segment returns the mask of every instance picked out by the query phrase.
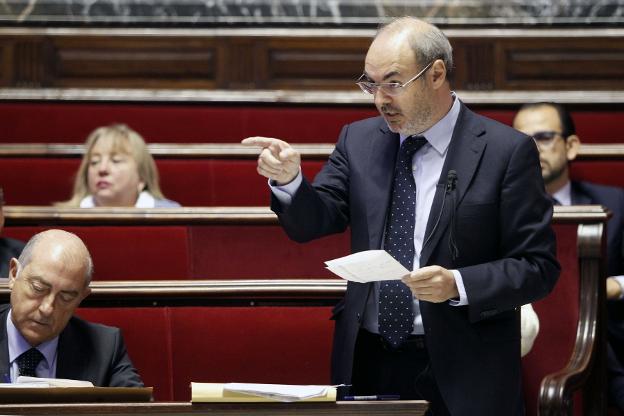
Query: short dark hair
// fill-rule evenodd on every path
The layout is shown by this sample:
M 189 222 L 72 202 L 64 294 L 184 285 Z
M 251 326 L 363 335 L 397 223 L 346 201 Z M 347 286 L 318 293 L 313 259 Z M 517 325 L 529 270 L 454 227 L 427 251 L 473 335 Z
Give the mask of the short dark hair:
M 0 206 L 3 206 L 5 202 L 4 199 L 3 189 L 4 188 L 0 187 Z
M 562 129 L 562 135 L 566 138 L 572 135 L 576 134 L 575 124 L 570 114 L 563 105 L 553 102 L 537 102 L 533 103 L 528 103 L 521 106 L 520 111 L 527 109 L 535 109 L 539 107 L 545 106 L 553 108 L 557 112 L 560 122 Z

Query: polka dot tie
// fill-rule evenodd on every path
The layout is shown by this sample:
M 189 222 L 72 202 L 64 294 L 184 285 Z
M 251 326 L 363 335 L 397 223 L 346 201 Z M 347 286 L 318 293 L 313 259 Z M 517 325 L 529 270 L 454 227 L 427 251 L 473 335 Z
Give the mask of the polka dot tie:
M 18 365 L 19 371 L 19 375 L 23 376 L 36 377 L 35 369 L 44 357 L 42 353 L 36 348 L 31 348 L 25 352 L 20 355 L 16 360 Z
M 427 142 L 423 136 L 410 136 L 403 141 L 398 155 L 393 186 L 391 206 L 385 232 L 384 249 L 410 271 L 413 269 L 416 189 L 412 171 L 412 156 Z M 413 300 L 411 292 L 407 286 L 400 281 L 382 281 L 380 285 L 379 304 L 379 333 L 395 348 L 399 347 L 411 333 L 413 328 Z

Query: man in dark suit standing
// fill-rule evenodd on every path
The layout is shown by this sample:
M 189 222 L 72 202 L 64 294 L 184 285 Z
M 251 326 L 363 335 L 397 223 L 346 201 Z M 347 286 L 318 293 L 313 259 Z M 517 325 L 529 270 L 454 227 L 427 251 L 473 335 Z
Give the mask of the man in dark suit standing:
M 90 292 L 89 285 L 93 268 L 91 258 L 85 245 L 76 235 L 60 230 L 49 230 L 32 236 L 18 259 L 11 259 L 9 272 L 10 304 L 0 307 L 0 373 L 6 382 L 15 382 L 20 375 L 54 378 L 66 378 L 90 381 L 97 386 L 124 387 L 142 387 L 143 383 L 129 358 L 119 329 L 88 322 L 73 316 L 75 309 Z
M 581 181 L 570 180 L 570 164 L 577 156 L 581 142 L 577 135 L 572 117 L 562 104 L 542 102 L 526 104 L 520 108 L 512 123 L 515 128 L 533 137 L 539 149 L 541 168 L 546 190 L 557 204 L 566 205 L 586 205 L 593 204 L 602 205 L 610 209 L 613 214 L 607 225 L 608 275 L 606 286 L 608 305 L 608 332 L 609 336 L 608 355 L 610 401 L 624 411 L 624 337 L 624 266 L 623 250 L 624 222 L 624 189 Z
M 24 247 L 24 243 L 18 240 L 5 237 L 0 237 L 0 278 L 8 278 L 8 267 L 10 259 L 14 257 L 18 257 Z M 0 187 L 0 236 L 1 236 L 4 224 L 4 213 L 3 215 L 4 198 L 3 189 Z
M 537 151 L 530 138 L 504 125 L 470 112 L 450 89 L 447 74 L 452 67 L 452 48 L 440 29 L 414 18 L 404 17 L 380 28 L 366 55 L 364 73 L 357 84 L 373 97 L 381 116 L 345 125 L 330 159 L 311 185 L 300 173 L 300 154 L 283 140 L 259 137 L 246 138 L 242 143 L 263 147 L 258 160 L 258 173 L 269 178 L 272 191 L 272 207 L 288 235 L 299 242 L 350 229 L 353 252 L 383 248 L 413 272 L 401 280 L 365 284 L 349 282 L 345 296 L 333 311 L 336 322 L 332 359 L 332 383 L 351 383 L 356 394 L 400 394 L 402 399 L 429 399 L 433 415 L 523 415 L 520 363 L 520 306 L 548 295 L 558 278 L 559 266 L 555 258 L 555 240 L 550 225 L 552 210 L 541 179 Z

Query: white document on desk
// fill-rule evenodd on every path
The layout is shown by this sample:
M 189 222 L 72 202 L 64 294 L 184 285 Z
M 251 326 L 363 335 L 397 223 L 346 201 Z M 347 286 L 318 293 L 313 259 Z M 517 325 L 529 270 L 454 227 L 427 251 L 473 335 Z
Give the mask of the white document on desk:
M 343 257 L 325 262 L 326 268 L 343 279 L 361 283 L 386 280 L 399 280 L 411 272 L 409 271 L 388 253 L 384 250 L 369 250 L 356 253 Z

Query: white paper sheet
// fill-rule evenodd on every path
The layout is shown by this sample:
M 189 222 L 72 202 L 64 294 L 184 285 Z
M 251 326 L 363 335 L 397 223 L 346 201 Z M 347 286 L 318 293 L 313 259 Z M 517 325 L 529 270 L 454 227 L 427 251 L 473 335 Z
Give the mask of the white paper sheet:
M 290 402 L 317 397 L 326 396 L 331 386 L 305 385 L 264 384 L 252 383 L 228 383 L 223 386 L 224 391 L 230 391 L 240 393 L 244 393 L 286 402 Z
M 410 272 L 388 253 L 384 250 L 369 250 L 356 253 L 343 257 L 325 262 L 327 269 L 344 279 L 362 283 L 386 280 L 399 280 Z

